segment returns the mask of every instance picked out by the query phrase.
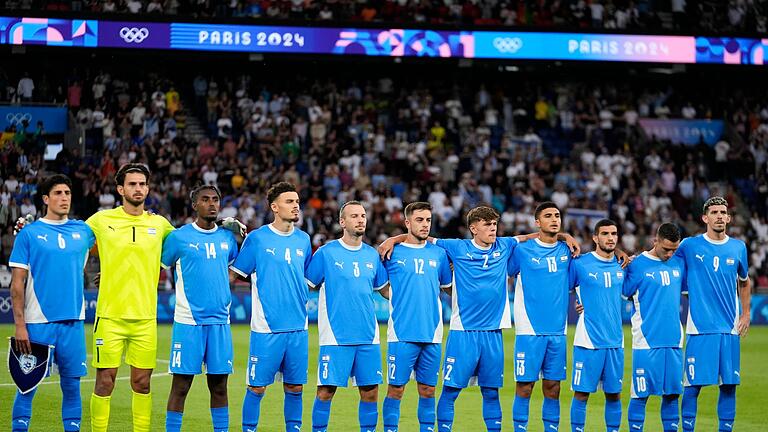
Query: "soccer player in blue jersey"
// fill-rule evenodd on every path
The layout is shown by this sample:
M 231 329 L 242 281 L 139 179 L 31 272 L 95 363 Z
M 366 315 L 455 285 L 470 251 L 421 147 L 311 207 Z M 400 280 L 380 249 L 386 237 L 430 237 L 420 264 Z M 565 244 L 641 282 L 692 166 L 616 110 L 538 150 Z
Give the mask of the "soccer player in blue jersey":
M 389 276 L 390 316 L 388 327 L 387 378 L 389 385 L 383 405 L 384 432 L 397 432 L 400 415 L 400 402 L 412 372 L 416 377 L 419 399 L 417 412 L 421 432 L 434 431 L 435 421 L 435 389 L 439 372 L 443 332 L 442 315 L 442 304 L 439 296 L 441 288 L 449 289 L 452 281 L 452 273 L 449 260 L 444 250 L 427 241 L 431 227 L 432 216 L 431 205 L 425 202 L 415 202 L 407 205 L 404 210 L 407 239 L 394 247 L 391 258 L 385 264 Z
M 541 378 L 544 397 L 542 416 L 545 431 L 554 431 L 558 429 L 560 414 L 559 396 L 560 392 L 560 381 L 566 379 L 566 330 L 569 284 L 569 267 L 571 260 L 571 252 L 565 242 L 557 239 L 561 226 L 561 212 L 554 202 L 542 202 L 534 211 L 535 224 L 540 229 L 538 238 L 518 245 L 514 250 L 509 262 L 509 276 L 516 277 L 514 301 L 515 343 L 514 361 L 516 385 L 516 394 L 513 405 L 514 430 L 527 430 L 530 398 L 535 382 Z
M 662 397 L 661 410 L 661 419 L 664 432 L 673 432 L 679 429 L 679 397 L 683 390 L 682 381 L 683 368 L 682 357 L 683 331 L 680 321 L 680 303 L 682 287 L 685 279 L 685 264 L 681 258 L 673 256 L 680 243 L 681 236 L 678 227 L 671 223 L 664 223 L 658 228 L 652 249 L 636 257 L 627 269 L 626 279 L 623 286 L 623 295 L 633 302 L 632 319 L 633 348 L 631 398 L 628 408 L 629 431 L 642 432 L 644 424 L 646 405 L 649 396 L 658 395 Z
M 367 223 L 366 211 L 359 201 L 349 201 L 340 208 L 339 220 L 343 233 L 342 237 L 319 248 L 313 256 L 306 274 L 308 283 L 312 288 L 319 289 L 318 319 L 319 335 L 318 387 L 312 415 L 312 432 L 326 432 L 332 400 L 338 387 L 346 387 L 349 377 L 359 390 L 360 400 L 358 411 L 360 432 L 375 432 L 378 416 L 378 386 L 382 381 L 379 329 L 374 308 L 373 292 L 384 289 L 387 285 L 387 272 L 374 248 L 362 242 Z
M 572 389 L 574 393 L 571 406 L 571 432 L 584 432 L 585 428 L 587 402 L 590 394 L 596 392 L 600 383 L 605 394 L 605 422 L 607 432 L 619 432 L 622 410 L 620 398 L 621 394 L 624 359 L 623 347 L 624 343 L 621 317 L 622 297 L 622 289 L 624 281 L 624 271 L 615 258 L 615 250 L 618 240 L 618 227 L 616 223 L 606 218 L 596 223 L 593 234 L 593 240 L 596 245 L 595 251 L 580 257 L 572 262 L 569 271 L 570 286 L 575 288 L 578 300 L 584 309 L 577 322 L 573 353 Z
M 31 351 L 30 341 L 54 346 L 53 362 L 58 365 L 62 395 L 62 411 L 63 431 L 80 431 L 82 408 L 80 394 L 80 377 L 87 375 L 84 323 L 85 314 L 84 293 L 84 267 L 88 252 L 95 242 L 95 237 L 91 229 L 83 222 L 68 219 L 71 203 L 71 180 L 63 175 L 53 175 L 42 182 L 38 189 L 47 208 L 45 216 L 19 232 L 10 255 L 9 265 L 12 269 L 11 291 L 17 348 L 25 354 Z M 13 404 L 11 431 L 16 432 L 28 431 L 32 412 L 33 391 L 23 395 L 18 391 Z
M 204 185 L 194 189 L 191 193 L 192 208 L 197 214 L 196 221 L 173 231 L 165 238 L 162 249 L 161 264 L 164 268 L 174 267 L 174 276 L 176 300 L 171 346 L 169 372 L 174 376 L 167 405 L 166 432 L 180 432 L 185 400 L 195 376 L 201 373 L 204 363 L 210 395 L 210 407 L 214 432 L 228 431 L 229 421 L 227 386 L 228 375 L 233 371 L 233 351 L 231 331 L 229 323 L 229 310 L 231 299 L 228 268 L 237 256 L 237 243 L 232 232 L 218 227 L 215 223 L 220 209 L 220 191 L 214 186 Z
M 260 419 L 260 406 L 267 387 L 277 379 L 283 381 L 284 399 L 284 414 L 286 431 L 299 431 L 302 425 L 302 398 L 303 386 L 307 381 L 308 352 L 307 311 L 308 288 L 305 281 L 305 274 L 311 258 L 311 243 L 308 234 L 296 228 L 295 224 L 299 219 L 299 196 L 293 184 L 281 182 L 272 186 L 267 192 L 267 199 L 275 221 L 252 232 L 246 237 L 238 257 L 230 269 L 239 277 L 251 277 L 252 310 L 249 358 L 246 371 L 248 388 L 244 400 L 242 416 L 242 432 L 255 432 Z
M 750 323 L 751 286 L 748 271 L 747 247 L 743 241 L 729 237 L 726 233 L 727 225 L 731 220 L 727 200 L 718 196 L 709 198 L 704 204 L 702 220 L 706 225 L 706 233 L 683 240 L 676 253 L 686 264 L 686 286 L 689 299 L 689 310 L 686 327 L 687 339 L 685 351 L 685 386 L 682 402 L 682 425 L 685 432 L 694 430 L 697 408 L 697 399 L 702 386 L 719 385 L 720 391 L 718 404 L 719 430 L 725 432 L 732 431 L 736 412 L 736 387 L 740 382 L 740 336 L 746 336 Z

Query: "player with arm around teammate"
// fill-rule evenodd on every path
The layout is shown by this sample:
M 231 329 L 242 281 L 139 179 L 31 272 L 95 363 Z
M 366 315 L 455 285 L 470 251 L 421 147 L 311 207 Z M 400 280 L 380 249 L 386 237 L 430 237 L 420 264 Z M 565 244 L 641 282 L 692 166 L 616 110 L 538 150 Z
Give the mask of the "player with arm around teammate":
M 605 396 L 605 422 L 607 432 L 618 432 L 620 427 L 622 411 L 620 398 L 621 394 L 624 362 L 624 342 L 621 316 L 622 298 L 622 288 L 624 281 L 624 271 L 616 259 L 614 251 L 618 242 L 618 225 L 611 220 L 602 219 L 594 227 L 593 240 L 596 245 L 595 251 L 580 257 L 572 262 L 569 271 L 570 286 L 575 288 L 578 301 L 582 304 L 584 309 L 577 322 L 573 353 L 572 389 L 574 393 L 571 406 L 571 432 L 584 432 L 585 428 L 587 403 L 590 393 L 595 393 L 601 383 Z
M 80 397 L 80 377 L 87 375 L 84 324 L 85 315 L 84 292 L 84 268 L 88 253 L 95 241 L 92 230 L 81 221 L 67 219 L 71 204 L 71 182 L 68 177 L 58 174 L 47 178 L 39 185 L 39 191 L 47 208 L 45 216 L 22 229 L 15 240 L 9 261 L 12 272 L 11 295 L 13 303 L 16 348 L 23 354 L 30 354 L 30 341 L 54 346 L 53 361 L 58 366 L 62 396 L 62 414 L 63 430 L 67 432 L 80 431 L 82 405 Z M 24 394 L 17 392 L 13 405 L 11 431 L 16 432 L 27 432 L 32 414 L 32 402 L 36 389 Z
M 339 213 L 339 219 L 343 232 L 343 236 L 320 247 L 313 256 L 307 271 L 307 282 L 312 288 L 319 289 L 318 312 L 319 346 L 317 395 L 313 406 L 312 432 L 326 432 L 333 398 L 338 387 L 346 387 L 350 377 L 360 393 L 358 412 L 360 432 L 375 432 L 378 416 L 378 386 L 382 381 L 379 329 L 375 313 L 373 293 L 384 289 L 387 284 L 387 273 L 375 249 L 362 242 L 367 223 L 366 210 L 359 201 L 349 201 L 342 206 Z
M 684 375 L 684 390 L 681 409 L 683 432 L 694 431 L 697 409 L 697 399 L 702 386 L 719 385 L 720 391 L 717 410 L 719 419 L 719 431 L 730 432 L 733 428 L 736 411 L 736 387 L 740 382 L 740 337 L 746 336 L 750 323 L 750 309 L 751 285 L 748 273 L 748 257 L 745 243 L 726 234 L 727 226 L 731 219 L 727 201 L 721 197 L 712 197 L 704 203 L 702 220 L 706 225 L 706 233 L 682 241 L 676 253 L 686 264 L 686 287 L 689 299 L 689 307 L 686 328 L 687 338 L 685 350 Z
M 395 246 L 390 260 L 385 262 L 390 282 L 388 293 L 390 304 L 390 317 L 388 325 L 388 346 L 386 374 L 389 385 L 382 409 L 385 432 L 397 432 L 400 415 L 400 402 L 411 374 L 415 375 L 419 397 L 417 413 L 421 432 L 435 431 L 435 388 L 439 374 L 443 329 L 440 290 L 451 287 L 452 273 L 446 251 L 428 241 L 432 218 L 431 205 L 425 202 L 415 202 L 407 205 L 404 210 L 405 222 L 408 233 L 406 241 Z
M 249 352 L 246 374 L 247 378 L 247 388 L 242 411 L 242 432 L 256 432 L 259 423 L 261 403 L 267 389 L 276 379 L 283 380 L 285 429 L 292 432 L 300 430 L 302 425 L 302 398 L 303 386 L 307 380 L 308 352 L 307 309 L 308 291 L 305 276 L 311 257 L 311 244 L 308 234 L 294 226 L 299 219 L 299 196 L 294 185 L 281 181 L 267 190 L 267 199 L 274 218 L 273 222 L 249 233 L 234 264 L 230 267 L 232 280 L 235 276 L 251 278 L 252 310 Z
M 632 301 L 632 335 L 633 343 L 631 397 L 628 408 L 628 422 L 630 432 L 643 432 L 646 406 L 649 395 L 658 395 L 662 397 L 660 414 L 664 432 L 673 432 L 679 430 L 679 397 L 682 392 L 683 368 L 682 357 L 683 331 L 680 319 L 680 307 L 681 293 L 685 278 L 685 262 L 674 254 L 680 243 L 681 236 L 678 227 L 670 222 L 659 225 L 652 249 L 637 256 L 629 266 L 623 288 L 623 294 Z
M 205 185 L 195 188 L 190 194 L 193 210 L 197 213 L 196 221 L 172 232 L 164 241 L 161 262 L 163 268 L 173 267 L 176 295 L 169 370 L 173 377 L 166 413 L 166 432 L 177 432 L 181 430 L 185 399 L 191 387 L 195 375 L 200 375 L 204 364 L 210 396 L 210 407 L 214 432 L 220 432 L 229 430 L 229 418 L 227 388 L 228 375 L 233 371 L 233 350 L 229 314 L 231 299 L 228 268 L 237 256 L 237 243 L 233 233 L 215 224 L 219 212 L 221 195 L 216 186 Z

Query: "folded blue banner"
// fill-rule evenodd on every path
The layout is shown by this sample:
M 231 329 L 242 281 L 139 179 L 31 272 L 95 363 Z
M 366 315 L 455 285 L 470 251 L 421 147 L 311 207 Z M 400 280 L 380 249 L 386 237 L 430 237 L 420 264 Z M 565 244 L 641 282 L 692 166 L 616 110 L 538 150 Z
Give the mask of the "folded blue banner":
M 67 129 L 67 108 L 63 107 L 47 107 L 16 105 L 0 105 L 0 128 L 4 130 L 11 125 L 21 126 L 23 121 L 27 121 L 28 125 L 27 133 L 35 133 L 38 121 L 42 121 L 46 133 L 53 133 L 58 134 L 65 133 Z
M 242 291 L 232 292 L 231 323 L 249 323 L 251 312 L 251 298 L 250 293 Z M 173 321 L 173 313 L 175 305 L 175 293 L 171 291 L 158 293 L 158 323 L 169 323 Z M 768 295 L 752 295 L 751 308 L 752 325 L 768 325 Z M 12 305 L 9 290 L 0 288 L 0 323 L 13 323 Z M 94 320 L 97 296 L 97 291 L 86 291 L 86 321 L 91 324 Z M 388 302 L 379 296 L 374 295 L 377 318 L 379 322 L 384 323 L 388 321 Z M 309 319 L 312 323 L 317 321 L 318 307 L 318 295 L 317 291 L 310 291 L 308 306 Z M 441 299 L 443 303 L 443 320 L 448 324 L 451 314 L 451 303 L 449 297 L 445 296 Z M 622 310 L 622 319 L 625 324 L 630 323 L 631 313 L 631 303 L 626 301 Z M 574 300 L 572 293 L 570 301 L 568 320 L 569 324 L 575 324 L 578 316 L 573 308 Z M 683 297 L 683 303 L 680 309 L 682 321 L 687 318 L 687 299 Z M 514 299 L 510 293 L 510 308 Z

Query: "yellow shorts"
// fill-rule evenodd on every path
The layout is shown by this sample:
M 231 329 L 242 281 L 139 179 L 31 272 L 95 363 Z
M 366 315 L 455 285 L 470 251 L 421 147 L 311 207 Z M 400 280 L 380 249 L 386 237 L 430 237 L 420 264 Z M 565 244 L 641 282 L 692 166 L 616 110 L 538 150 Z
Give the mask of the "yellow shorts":
M 140 369 L 154 369 L 156 365 L 157 343 L 157 325 L 155 319 L 135 320 L 103 318 L 97 316 L 94 323 L 93 336 L 93 349 L 92 366 L 96 368 L 116 368 L 120 366 L 124 351 L 127 364 Z

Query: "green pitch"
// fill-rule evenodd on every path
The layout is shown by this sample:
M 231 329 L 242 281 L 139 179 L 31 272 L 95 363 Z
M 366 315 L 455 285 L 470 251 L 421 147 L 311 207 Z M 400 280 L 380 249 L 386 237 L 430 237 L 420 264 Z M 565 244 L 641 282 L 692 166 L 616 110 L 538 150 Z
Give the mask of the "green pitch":
M 749 336 L 742 342 L 742 371 L 743 383 L 737 391 L 737 410 L 736 431 L 766 431 L 765 401 L 768 394 L 763 390 L 768 388 L 768 376 L 762 372 L 760 364 L 764 361 L 768 344 L 768 327 L 752 327 Z M 242 401 L 245 389 L 245 364 L 247 357 L 249 328 L 245 325 L 235 325 L 233 329 L 236 373 L 230 378 L 230 430 L 239 432 Z M 171 329 L 170 325 L 161 325 L 158 332 L 159 338 L 158 367 L 152 381 L 153 407 L 153 430 L 164 431 L 165 405 L 172 379 L 166 374 Z M 59 377 L 53 376 L 40 386 L 34 401 L 31 431 L 61 430 L 60 415 L 60 391 L 57 382 Z M 186 402 L 183 431 L 199 431 L 212 430 L 208 406 L 208 393 L 204 379 L 197 378 Z M 345 432 L 357 430 L 357 411 L 358 395 L 355 388 L 339 389 L 333 402 L 329 430 Z M 481 411 L 481 397 L 476 387 L 462 392 L 456 404 L 455 431 L 485 431 Z M 127 368 L 121 368 L 112 401 L 110 431 L 131 431 L 131 401 Z M 283 431 L 282 387 L 271 387 L 263 403 L 259 431 Z M 501 393 L 502 406 L 504 417 L 504 431 L 512 431 L 511 418 L 511 407 L 514 395 L 512 360 L 514 331 L 509 330 L 504 332 L 506 351 L 506 384 Z M 311 326 L 310 333 L 309 383 L 304 394 L 304 431 L 309 430 L 315 388 L 318 347 L 317 326 Z M 717 430 L 716 402 L 718 393 L 715 387 L 705 388 L 700 398 L 697 431 Z M 11 409 L 15 390 L 4 365 L 0 373 L 0 430 L 9 430 Z M 416 412 L 417 396 L 415 386 L 409 386 L 402 404 L 400 431 L 418 432 Z M 594 431 L 604 430 L 602 394 L 595 394 L 588 405 L 587 429 Z M 94 373 L 92 368 L 82 384 L 83 416 L 83 431 L 89 431 L 89 400 L 93 389 Z M 541 390 L 536 387 L 531 405 L 530 432 L 541 432 Z M 561 431 L 570 430 L 569 415 L 571 394 L 568 383 L 564 381 L 561 396 Z M 661 431 L 658 398 L 652 398 L 649 403 L 645 431 Z M 13 325 L 0 325 L 0 336 L 3 342 L 13 334 Z M 626 430 L 626 409 L 630 389 L 625 385 L 622 430 Z M 625 383 L 628 383 L 631 349 L 626 349 Z M 379 408 L 385 395 L 385 386 L 381 386 Z M 631 341 L 629 329 L 625 328 L 627 347 Z M 573 327 L 568 331 L 572 342 Z M 381 335 L 386 335 L 386 329 L 382 327 Z

